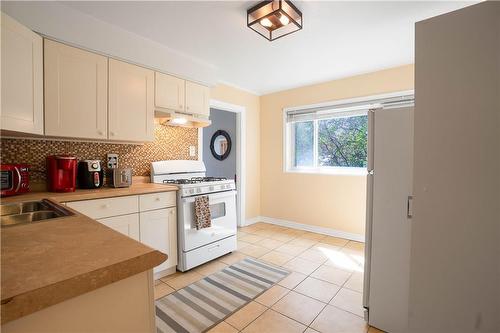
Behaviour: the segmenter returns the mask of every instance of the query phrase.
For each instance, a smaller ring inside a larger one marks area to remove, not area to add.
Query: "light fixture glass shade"
[[[264,1],[247,10],[247,26],[261,35],[270,41],[271,41],[302,29],[302,13],[289,0],[272,0],[268,1]]]

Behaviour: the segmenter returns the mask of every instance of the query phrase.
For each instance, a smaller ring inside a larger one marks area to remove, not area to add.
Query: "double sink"
[[[44,199],[39,201],[34,201],[14,203],[0,205],[0,213],[1,227],[8,227],[50,220],[55,218],[59,218],[73,215],[73,213],[61,206],[48,200]]]

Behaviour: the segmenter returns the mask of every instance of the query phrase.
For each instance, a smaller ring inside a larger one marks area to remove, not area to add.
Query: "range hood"
[[[198,117],[192,115],[180,113],[171,110],[165,109],[155,109],[155,118],[158,119],[159,123],[163,125],[170,126],[176,126],[194,128],[201,128],[209,126],[211,122],[208,118]]]

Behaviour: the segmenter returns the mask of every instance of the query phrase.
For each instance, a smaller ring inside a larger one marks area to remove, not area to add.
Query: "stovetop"
[[[171,179],[163,180],[163,183],[168,184],[174,184],[178,185],[189,184],[197,184],[206,182],[210,182],[223,181],[228,179],[224,177],[191,177],[193,178],[185,179],[187,178],[179,179]]]

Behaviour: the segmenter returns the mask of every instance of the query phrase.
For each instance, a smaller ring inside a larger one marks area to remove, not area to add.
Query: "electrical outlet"
[[[107,156],[107,167],[111,169],[119,167],[118,166],[118,154],[110,153],[108,153]]]
[[[196,155],[196,147],[194,146],[190,146],[189,149],[189,153],[190,157],[195,157]]]

